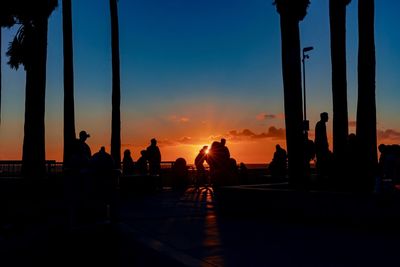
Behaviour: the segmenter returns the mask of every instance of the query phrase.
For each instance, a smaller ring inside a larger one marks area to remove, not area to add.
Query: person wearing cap
[[[88,162],[91,157],[91,150],[89,146],[86,142],[87,138],[91,136],[85,131],[81,131],[79,134],[79,140],[78,138],[79,148],[80,152],[82,157],[86,160],[87,160]]]

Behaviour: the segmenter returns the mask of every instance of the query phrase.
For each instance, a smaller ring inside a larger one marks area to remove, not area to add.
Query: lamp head
[[[303,48],[303,53],[310,51],[314,49],[311,45],[310,47],[307,47]]]

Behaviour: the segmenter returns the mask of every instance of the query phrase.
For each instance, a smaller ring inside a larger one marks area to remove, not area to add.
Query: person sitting
[[[179,190],[185,190],[187,187],[189,183],[189,174],[187,164],[185,159],[183,158],[177,158],[175,162],[172,167],[172,171],[174,183],[173,188]]]
[[[275,178],[282,179],[286,177],[287,167],[287,155],[286,151],[277,144],[276,146],[276,150],[274,153],[273,159],[269,165],[269,169],[272,177]]]
[[[246,165],[244,164],[246,163],[241,162],[239,166],[239,180],[240,184],[247,184],[249,183],[248,174],[248,170]]]

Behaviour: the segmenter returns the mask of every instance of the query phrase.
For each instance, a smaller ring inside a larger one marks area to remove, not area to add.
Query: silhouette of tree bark
[[[64,152],[63,159],[64,165],[68,164],[68,160],[71,158],[73,143],[76,138],[75,125],[74,102],[74,83],[73,60],[73,49],[72,26],[72,15],[71,0],[62,0],[63,31],[63,47],[64,69]]]
[[[22,163],[22,172],[24,177],[35,178],[43,177],[45,174],[45,100],[46,78],[47,44],[48,18],[57,5],[57,0],[51,0],[31,1],[27,0],[11,1],[12,8],[10,9],[11,15],[15,17],[17,23],[21,25],[16,35],[11,43],[7,52],[9,59],[8,64],[13,68],[17,69],[20,65],[24,66],[26,73],[25,118]]]
[[[346,53],[346,7],[350,2],[352,0],[330,0],[329,5],[330,28],[331,44],[332,81],[333,116],[333,150],[336,169],[338,173],[344,173],[341,168],[344,164],[347,144],[348,132],[348,116],[347,93]]]
[[[118,169],[120,168],[121,158],[121,134],[120,105],[120,70],[119,47],[119,34],[118,17],[117,0],[110,0],[111,29],[112,63],[112,116],[111,147],[111,154]]]
[[[1,68],[2,64],[2,51],[1,53],[2,49],[2,29],[0,26],[0,128],[1,126],[1,118],[2,102],[2,66]]]
[[[374,0],[363,0],[358,2],[358,16],[359,38],[358,65],[358,95],[356,132],[359,145],[359,155],[362,168],[360,171],[360,176],[363,180],[361,186],[367,189],[372,189],[374,182],[374,177],[377,165],[377,145],[376,122],[375,78],[376,72],[374,29]]]
[[[305,17],[309,1],[307,0],[299,0],[295,1],[289,0],[276,0],[274,3],[280,16],[281,37],[282,49],[282,68],[284,91],[284,103],[288,160],[288,169],[289,181],[294,185],[303,185],[305,181],[305,146],[303,130],[302,96],[301,77],[300,45],[299,22]]]

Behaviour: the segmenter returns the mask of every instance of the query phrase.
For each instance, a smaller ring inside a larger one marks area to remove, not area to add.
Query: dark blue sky
[[[269,131],[269,127],[284,128],[283,114],[283,91],[282,87],[279,15],[270,0],[120,0],[119,3],[123,142],[126,147],[134,147],[134,154],[147,143],[149,138],[156,136],[167,144],[179,144],[180,140],[192,140],[184,144],[196,146],[202,143],[207,143],[211,136],[225,135],[232,130],[250,129],[257,134]],[[91,143],[95,147],[109,144],[111,100],[111,62],[109,0],[73,0],[73,14],[76,116],[77,129],[85,128],[92,133]],[[400,55],[399,48],[400,34],[398,30],[400,2],[393,0],[376,0],[377,89],[378,117],[378,128],[383,131],[389,129],[400,130],[399,112],[400,88]],[[300,24],[302,46],[314,46],[307,64],[308,113],[313,127],[321,111],[332,113],[331,94],[331,69],[330,62],[328,0],[312,0],[305,21]],[[62,30],[60,5],[49,20],[47,112],[47,150],[50,158],[58,157],[62,144]],[[0,147],[7,147],[0,152],[0,158],[13,158],[20,154],[23,131],[24,91],[24,73],[12,71],[6,66],[3,59],[4,87],[3,125],[0,134]],[[355,120],[357,88],[357,1],[353,0],[348,7],[347,29],[348,51],[348,90],[350,119]],[[252,161],[266,161],[276,140],[261,140],[255,146],[263,148],[266,152],[259,151]],[[10,31],[3,30],[3,53],[15,29]],[[179,152],[171,152],[170,159],[178,156]]]

